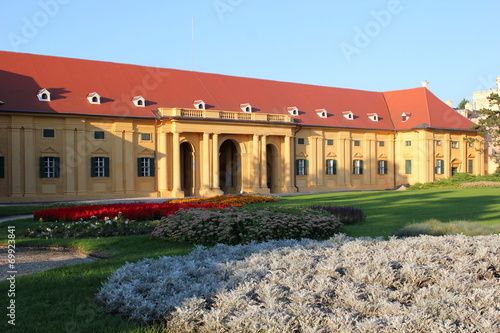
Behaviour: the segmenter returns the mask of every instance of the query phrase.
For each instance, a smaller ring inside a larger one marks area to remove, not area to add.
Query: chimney
[[[426,87],[427,88],[429,84],[429,82],[427,81],[423,81],[421,82],[422,86],[422,87]]]
[[[448,101],[447,99],[445,103],[450,107],[452,107],[453,104],[451,100],[449,98]]]

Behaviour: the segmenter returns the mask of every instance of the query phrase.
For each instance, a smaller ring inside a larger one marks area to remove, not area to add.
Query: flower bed
[[[279,199],[272,197],[253,195],[220,195],[218,196],[198,198],[176,199],[165,202],[170,203],[209,203],[220,204],[228,206],[242,206],[246,204],[275,202]]]
[[[254,241],[264,241],[272,239],[298,239],[302,238],[325,239],[340,231],[341,224],[337,218],[326,212],[300,208],[278,207],[268,207],[258,210],[242,207],[230,207],[223,210],[206,210],[198,209],[180,210],[173,214],[163,218],[152,233],[152,238],[206,245],[212,245],[217,243],[234,244],[242,244]]]
[[[135,263],[129,263],[113,273],[97,294],[97,298],[108,312],[121,314],[129,318],[147,322],[167,320],[167,332],[283,332],[498,332],[500,295],[498,288],[500,275],[499,256],[500,235],[469,237],[465,236],[423,237],[390,240],[354,239],[340,235],[324,242],[287,240],[237,246],[218,245],[210,249],[198,248],[186,256],[163,257],[158,260],[148,259]]]
[[[106,218],[102,220],[98,220],[94,217],[87,221],[82,220],[77,222],[65,223],[61,222],[55,223],[45,223],[41,224],[32,230],[28,229],[24,237],[33,238],[49,239],[56,238],[85,238],[108,237],[124,236],[144,234],[150,233],[155,227],[158,221],[128,221],[119,216],[112,219]]]
[[[180,204],[174,203],[133,203],[129,204],[120,204],[98,205],[67,207],[62,207],[37,211],[33,213],[35,220],[41,219],[44,221],[71,221],[88,220],[94,217],[101,221],[104,217],[112,218],[117,216],[121,213],[123,218],[131,220],[157,220],[174,213],[180,209],[198,208],[205,209],[219,208],[221,209],[226,207],[225,205],[212,203],[184,203]]]

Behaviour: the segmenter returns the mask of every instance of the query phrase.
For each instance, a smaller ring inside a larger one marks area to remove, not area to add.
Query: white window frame
[[[105,177],[105,157],[95,157],[95,163],[94,167],[95,173],[95,177]]]
[[[149,158],[141,158],[141,177],[151,177],[151,159]]]
[[[44,170],[45,178],[56,178],[56,170],[55,157],[44,157]]]

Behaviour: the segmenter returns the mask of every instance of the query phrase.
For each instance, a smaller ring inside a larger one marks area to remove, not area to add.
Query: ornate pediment
[[[377,157],[380,159],[387,159],[387,155],[382,153],[383,154],[381,154]]]
[[[101,148],[99,148],[95,151],[91,153],[95,155],[104,154],[109,154]]]
[[[295,155],[298,157],[307,157],[309,156],[305,153],[302,152]]]
[[[363,158],[363,155],[359,153],[357,153],[353,155],[353,157],[358,158]]]
[[[437,158],[444,158],[444,155],[440,153],[438,153],[434,156]]]
[[[57,151],[51,147],[48,147],[42,150],[41,151],[42,154],[53,154],[57,153]]]
[[[404,158],[407,159],[412,159],[413,157],[413,155],[409,153],[408,153],[404,155]]]
[[[334,152],[330,152],[325,156],[330,157],[337,157],[337,156]]]

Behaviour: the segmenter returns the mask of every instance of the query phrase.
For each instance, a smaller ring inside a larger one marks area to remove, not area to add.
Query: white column
[[[202,173],[203,171],[202,178],[202,191],[207,191],[210,187],[210,152],[209,137],[209,133],[204,132],[203,134],[202,155]]]
[[[261,182],[260,186],[265,189],[267,189],[267,136],[263,135],[261,138]]]

